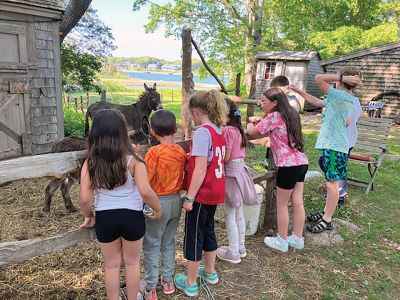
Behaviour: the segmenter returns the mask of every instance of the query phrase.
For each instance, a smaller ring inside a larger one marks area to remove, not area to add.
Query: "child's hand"
[[[249,117],[249,122],[254,124],[258,124],[262,119],[261,117]]]
[[[161,210],[159,211],[154,211],[152,215],[151,216],[147,216],[148,219],[151,220],[159,220],[161,218],[162,214]]]
[[[90,228],[94,227],[95,223],[95,217],[93,216],[89,217],[85,217],[85,218],[84,222],[80,225],[80,228]]]
[[[295,86],[291,85],[290,85],[289,84],[288,89],[296,93],[300,94],[300,93],[303,91]]]
[[[357,86],[360,82],[360,78],[357,74],[356,76],[344,76],[343,79],[344,82],[352,86]]]
[[[187,211],[191,211],[193,208],[193,203],[189,201],[184,201],[183,206],[183,208]]]

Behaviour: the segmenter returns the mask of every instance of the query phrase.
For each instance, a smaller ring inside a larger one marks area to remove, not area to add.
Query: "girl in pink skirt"
[[[225,164],[225,178],[226,182],[225,195],[225,201],[223,207],[229,243],[229,246],[224,246],[217,249],[217,256],[221,259],[233,263],[240,263],[242,258],[244,258],[247,254],[245,246],[245,222],[243,212],[243,204],[250,205],[258,204],[258,200],[255,188],[251,177],[247,167],[244,162],[246,141],[243,129],[241,123],[241,115],[235,103],[231,99],[226,99],[229,108],[229,112],[227,125],[223,130],[223,135],[226,141]]]

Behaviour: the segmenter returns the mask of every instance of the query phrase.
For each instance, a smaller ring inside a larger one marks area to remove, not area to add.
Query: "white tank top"
[[[130,156],[127,165],[127,179],[124,185],[117,187],[112,190],[102,189],[97,189],[95,192],[95,202],[94,206],[96,211],[108,210],[117,209],[127,209],[139,211],[143,211],[143,200],[137,189],[137,187],[133,178],[129,171],[128,167],[133,157],[134,156]]]

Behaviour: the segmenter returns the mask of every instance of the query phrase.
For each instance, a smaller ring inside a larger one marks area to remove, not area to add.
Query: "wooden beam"
[[[19,144],[21,144],[22,143],[21,138],[21,136],[4,124],[5,123],[0,122],[0,131],[3,131],[4,133],[15,141]]]
[[[65,174],[79,168],[79,159],[85,158],[86,150],[73,152],[55,153],[23,157],[2,161],[0,161],[0,185],[9,182],[16,180],[23,179],[43,177],[60,177]]]
[[[80,229],[70,231],[66,233],[47,238],[41,238],[29,240],[8,242],[0,243],[0,267],[9,264],[22,262],[33,257],[49,253],[72,246],[78,243],[87,242],[95,239],[95,234],[94,229]]]

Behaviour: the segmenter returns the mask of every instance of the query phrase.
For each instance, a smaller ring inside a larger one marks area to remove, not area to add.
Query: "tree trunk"
[[[192,46],[191,41],[192,41],[190,29],[183,29],[181,36],[182,38],[182,110],[181,112],[183,129],[184,133],[184,139],[190,139],[191,135],[191,119],[189,110],[187,106],[190,97],[194,92],[194,86],[192,70]]]
[[[70,0],[65,10],[65,12],[60,25],[60,43],[62,43],[65,38],[68,34],[75,26],[79,21],[86,11],[90,5],[92,1],[93,0]]]

